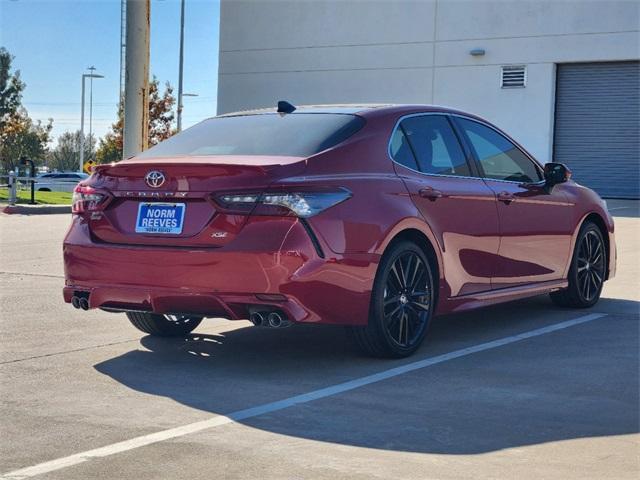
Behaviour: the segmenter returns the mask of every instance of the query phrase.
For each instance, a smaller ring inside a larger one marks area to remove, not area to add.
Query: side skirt
[[[437,313],[442,314],[458,312],[511,301],[534,296],[562,289],[568,287],[568,280],[555,280],[545,282],[523,285],[484,292],[468,294],[455,297],[449,297],[446,301],[439,304]]]

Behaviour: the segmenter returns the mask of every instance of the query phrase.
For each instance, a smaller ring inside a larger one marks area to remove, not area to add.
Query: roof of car
[[[333,113],[352,114],[376,108],[382,108],[392,106],[388,104],[331,104],[329,105],[298,105],[294,113]],[[277,113],[276,107],[269,107],[267,108],[263,108],[239,111],[218,115],[218,117],[223,117],[249,115]]]
[[[296,110],[292,113],[322,113],[345,114],[357,114],[365,116],[379,114],[392,114],[397,113],[402,114],[416,112],[438,111],[467,114],[445,106],[414,104],[330,104],[328,105],[304,105],[296,106]],[[269,114],[277,113],[277,109],[275,107],[233,112],[219,115],[216,117],[226,117],[250,115]]]

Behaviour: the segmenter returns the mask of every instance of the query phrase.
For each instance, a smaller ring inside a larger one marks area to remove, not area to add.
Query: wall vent
[[[522,88],[526,86],[526,66],[522,65],[512,65],[508,66],[501,66],[501,88]]]

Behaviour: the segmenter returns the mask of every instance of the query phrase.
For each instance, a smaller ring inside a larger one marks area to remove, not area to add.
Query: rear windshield
[[[272,156],[310,156],[340,143],[358,131],[364,124],[364,119],[352,114],[298,113],[282,115],[275,113],[211,118],[199,123],[138,155],[138,158],[150,158],[184,156],[228,155]]]

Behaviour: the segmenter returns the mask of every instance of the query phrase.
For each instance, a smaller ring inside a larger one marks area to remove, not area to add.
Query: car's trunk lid
[[[169,246],[174,247],[219,247],[231,242],[244,226],[247,216],[226,213],[213,201],[213,195],[229,192],[251,192],[262,191],[275,181],[286,176],[299,174],[304,168],[304,157],[210,156],[192,158],[133,159],[106,166],[100,166],[92,177],[84,183],[109,192],[112,197],[103,211],[91,213],[87,216],[91,233],[95,240],[107,243]],[[175,210],[180,213],[184,210],[180,231],[171,233],[151,233],[140,230],[139,213],[142,209],[141,204],[145,204],[144,208]],[[157,204],[168,204],[166,208]]]

